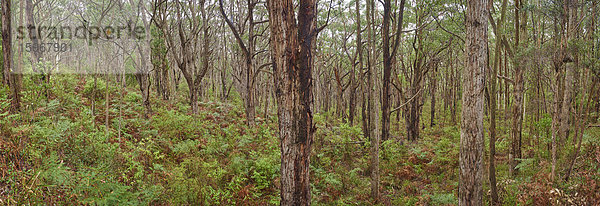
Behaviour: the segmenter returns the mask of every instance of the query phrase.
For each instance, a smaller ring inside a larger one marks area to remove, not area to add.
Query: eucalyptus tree
[[[196,114],[198,111],[198,98],[200,90],[200,85],[209,68],[208,64],[198,65],[198,56],[194,54],[202,53],[201,58],[206,58],[209,53],[206,48],[206,43],[209,37],[204,32],[208,27],[204,18],[209,18],[206,15],[198,16],[198,11],[204,12],[206,4],[206,0],[197,0],[183,1],[177,0],[173,1],[161,0],[153,0],[153,14],[152,19],[156,26],[161,29],[162,33],[171,56],[186,80],[189,90],[189,97],[192,113]],[[203,59],[203,63],[207,62]],[[202,43],[204,46],[200,47]]]
[[[427,74],[431,71],[435,71],[442,60],[441,56],[442,52],[451,46],[455,37],[448,34],[441,24],[434,25],[433,22],[438,22],[437,15],[448,17],[448,13],[439,12],[435,1],[425,1],[418,5],[413,5],[412,10],[413,15],[412,18],[414,27],[411,31],[412,35],[408,36],[405,41],[410,42],[405,45],[404,55],[400,57],[399,65],[401,72],[396,87],[399,91],[402,104],[391,110],[393,112],[402,109],[405,121],[407,140],[412,141],[416,141],[420,135],[420,123],[424,101],[425,86]],[[407,84],[403,85],[404,81]]]
[[[309,178],[309,167],[311,150],[315,128],[312,121],[312,113],[311,106],[313,99],[312,88],[313,48],[313,39],[322,27],[317,28],[315,19],[316,5],[316,0],[299,0],[297,16],[293,0],[268,0],[267,3],[269,12],[271,57],[273,62],[273,74],[275,85],[275,92],[278,105],[279,136],[281,143],[281,205],[310,205],[311,188]]]
[[[559,150],[568,137],[570,112],[572,101],[575,64],[575,56],[573,52],[574,48],[571,41],[576,38],[578,27],[578,18],[577,14],[578,0],[566,0],[562,2],[562,8],[559,52],[555,55],[554,64],[555,73],[554,104],[554,110],[552,118],[552,157],[551,178],[554,182],[556,175],[557,160],[560,158]]]
[[[483,135],[484,133],[483,123],[485,75],[488,64],[487,34],[488,28],[488,0],[469,0],[467,3],[467,12],[465,20],[466,26],[465,63],[465,67],[463,71],[463,85],[461,130],[459,162],[460,169],[459,176],[459,205],[483,205],[483,165],[484,143]]]
[[[232,32],[242,52],[245,66],[245,72],[243,84],[245,91],[243,92],[244,102],[244,106],[247,120],[246,123],[250,126],[255,124],[255,94],[254,87],[256,84],[255,82],[257,78],[254,59],[256,55],[256,51],[255,45],[258,34],[256,34],[255,27],[259,24],[267,22],[265,21],[255,21],[255,9],[259,2],[255,0],[249,0],[246,2],[247,10],[247,18],[245,19],[248,23],[248,34],[247,32],[248,39],[244,42],[238,28],[237,28],[224,11],[223,0],[219,0],[219,9],[223,18]],[[245,27],[246,21],[237,24],[241,27]]]
[[[11,97],[11,110],[15,112],[20,110],[20,85],[21,85],[19,75],[18,73],[13,73],[12,42],[12,27],[11,0],[4,0],[1,5],[2,13],[2,48],[3,84],[7,85],[10,89]]]
[[[11,1],[3,1],[1,7],[2,5],[2,40],[3,62],[3,76],[2,80],[3,84],[10,86],[11,60],[12,34],[11,28],[12,30],[11,5]]]
[[[406,0],[400,0],[398,15],[395,15],[397,24],[395,38],[392,45],[390,45],[390,22],[392,5],[390,0],[384,0],[384,11],[382,32],[383,38],[383,85],[382,90],[383,97],[381,98],[382,102],[382,132],[381,139],[384,141],[388,139],[390,126],[390,104],[391,94],[390,90],[392,67],[392,61],[397,53],[400,41],[404,18],[404,11]]]
[[[502,50],[503,25],[506,18],[506,14],[507,0],[502,0],[500,12],[500,20],[496,23],[490,12],[489,20],[496,39],[495,46],[494,63],[493,61],[492,71],[487,73],[488,83],[486,93],[489,104],[488,109],[490,117],[490,129],[489,134],[490,138],[489,147],[489,152],[488,175],[490,187],[491,205],[499,205],[495,163],[496,145],[496,140],[497,136],[496,129],[497,96],[497,78],[500,65]]]
[[[156,92],[158,96],[162,97],[163,100],[170,100],[172,91],[171,77],[171,71],[165,39],[163,37],[164,35],[160,29],[153,24],[150,24],[150,32],[151,38],[150,42],[151,50],[151,60],[154,70],[154,80],[155,84]]]

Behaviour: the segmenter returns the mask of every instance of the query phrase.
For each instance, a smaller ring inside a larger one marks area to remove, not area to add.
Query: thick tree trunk
[[[462,119],[461,120],[461,133],[459,163],[460,167],[459,178],[459,205],[483,205],[483,192],[482,183],[483,177],[484,133],[483,124],[485,72],[488,65],[487,48],[487,42],[488,10],[486,9],[488,5],[488,0],[469,0],[467,4],[466,26],[465,67],[463,71]]]
[[[12,44],[12,23],[11,4],[11,0],[4,0],[2,3],[2,34],[3,68],[3,78],[4,84],[8,85],[10,89],[11,103],[11,111],[16,112],[20,111],[20,105],[21,75],[19,69],[21,68],[17,68],[13,71]],[[21,5],[22,8],[22,2]]]
[[[25,10],[27,18],[27,28],[36,28],[36,26],[34,16],[34,7],[32,1],[33,0],[26,0],[26,6]],[[39,62],[43,55],[40,50],[34,50],[31,52],[32,64],[32,68],[34,72],[38,72],[37,67],[38,62]],[[41,43],[39,42],[41,37],[37,36],[35,32],[32,32],[28,34],[32,44],[33,45],[38,45]]]
[[[314,23],[316,4],[315,0],[300,0],[298,11],[298,21],[296,22],[294,11],[294,5],[292,0],[268,0],[268,5],[271,36],[270,46],[272,54],[274,80],[278,105],[279,129],[281,152],[281,205],[310,205],[310,192],[309,169],[311,147],[315,128],[312,122],[312,116],[311,105],[313,100],[312,89],[312,42],[316,31]]]
[[[390,53],[390,26],[391,0],[384,0],[384,5],[383,25],[382,29],[383,43],[383,85],[382,90],[383,97],[381,98],[382,118],[382,123],[381,138],[383,141],[387,140],[389,135],[390,119],[389,107],[390,97],[390,87],[391,65],[392,67],[391,61],[392,57]],[[377,146],[380,144],[377,142]]]

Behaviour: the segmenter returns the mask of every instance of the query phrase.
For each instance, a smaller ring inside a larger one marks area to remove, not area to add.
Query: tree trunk
[[[140,90],[142,94],[142,104],[145,108],[145,112],[144,117],[148,118],[147,117],[152,111],[150,100],[150,90],[149,71],[151,71],[150,66],[152,66],[151,61],[150,54],[149,50],[151,46],[150,43],[151,38],[150,33],[150,26],[146,18],[146,14],[144,11],[145,9],[143,4],[140,0],[138,6],[141,16],[145,31],[146,32],[144,42],[144,46],[138,46],[138,51],[140,55],[141,61],[141,68],[137,73]],[[134,4],[133,0],[129,0],[133,7]]]
[[[298,21],[296,22],[294,11],[294,5],[292,0],[268,0],[269,19],[271,35],[270,40],[270,46],[272,54],[274,81],[278,106],[279,129],[281,152],[281,199],[280,204],[284,206],[293,205],[310,205],[310,192],[309,169],[311,147],[315,128],[312,122],[311,104],[313,99],[312,92],[312,41],[316,31],[314,23],[316,4],[315,0],[300,0],[298,11]]]
[[[583,136],[588,124],[587,119],[590,109],[591,98],[594,94],[595,88],[597,82],[594,81],[591,86],[588,95],[587,100],[584,106],[583,100],[586,95],[585,87],[583,90],[582,89],[583,93],[580,98],[580,105],[577,111],[577,119],[575,125],[575,129],[577,130],[575,134],[574,139],[578,139],[576,147],[575,153],[570,163],[565,176],[565,181],[568,182],[574,165],[579,154],[580,153]],[[583,113],[584,107],[585,109],[585,113]],[[588,84],[583,84],[586,85]]]
[[[152,110],[149,98],[150,94],[149,89],[150,89],[149,84],[147,71],[149,71],[147,68],[147,59],[148,61],[146,54],[145,49],[142,49],[142,45],[138,45],[138,51],[140,55],[141,59],[141,65],[139,69],[137,70],[135,75],[138,81],[139,88],[142,95],[142,105],[144,106],[145,110],[144,114],[144,118],[147,118],[150,113],[152,113]]]
[[[12,35],[11,26],[11,1],[2,1],[2,40],[3,62],[3,84],[7,85],[11,88],[10,82],[12,57],[11,50],[12,38],[11,33]]]
[[[362,41],[361,30],[362,32],[361,24],[360,5],[360,1],[355,1],[356,17],[356,36],[357,40],[356,47],[358,59],[358,73],[362,75],[363,67],[363,56]],[[359,85],[361,85],[357,82],[356,77],[356,68],[354,68],[351,74],[351,78],[349,110],[349,121],[352,126],[354,122],[354,118],[356,110],[356,91]],[[364,114],[363,116],[364,120]]]
[[[511,114],[512,121],[511,132],[511,140],[512,142],[511,151],[509,155],[509,173],[511,176],[515,175],[515,168],[519,161],[514,159],[521,159],[521,144],[522,134],[523,112],[524,76],[524,71],[525,67],[522,65],[524,60],[520,58],[518,59],[513,59],[514,67],[515,71],[514,80],[513,102]],[[518,11],[522,10],[523,6],[522,0],[515,0],[515,51],[520,50],[525,47],[527,42],[526,27],[527,17],[526,12],[521,13]],[[523,20],[520,20],[521,15],[523,15]]]
[[[496,145],[496,116],[498,108],[498,99],[497,86],[497,82],[498,71],[501,71],[502,53],[502,44],[500,43],[503,33],[503,26],[506,14],[507,0],[502,0],[500,19],[495,29],[496,43],[493,67],[491,74],[488,71],[489,91],[489,100],[490,122],[490,129],[489,133],[490,137],[489,148],[490,154],[488,168],[488,175],[490,186],[491,195],[490,206],[500,205],[498,198],[498,191],[497,187],[495,163]],[[493,20],[490,16],[491,21]]]
[[[12,33],[11,28],[12,24],[11,19],[11,1],[4,0],[2,3],[2,40],[3,62],[3,84],[8,85],[11,91],[12,95],[11,106],[14,111],[18,110],[19,106],[18,99],[14,96],[18,97],[18,91],[15,91],[15,84],[13,81],[12,76]]]
[[[375,99],[375,84],[374,82],[376,70],[374,69],[375,53],[373,24],[374,20],[374,9],[375,5],[373,0],[367,0],[367,7],[366,5],[367,13],[367,36],[368,40],[367,65],[367,85],[366,90],[367,94],[366,98],[367,102],[367,138],[371,142],[370,155],[370,166],[371,188],[371,197],[375,202],[379,202],[379,143],[380,139],[376,130],[376,125],[377,118],[374,116],[378,113],[375,107],[376,102]]]
[[[397,49],[402,29],[403,21],[403,17],[404,7],[406,0],[402,0],[400,3],[399,14],[398,13],[399,18],[397,22],[398,23],[396,35],[394,44],[390,46],[390,32],[389,25],[390,27],[391,5],[391,0],[384,0],[384,12],[382,33],[383,37],[383,64],[384,68],[383,73],[383,86],[382,90],[383,97],[381,98],[382,116],[382,129],[381,138],[384,142],[389,138],[390,120],[390,110],[389,106],[391,97],[390,88],[390,82],[392,66],[393,62]]]
[[[574,75],[573,55],[570,50],[569,42],[574,35],[575,29],[571,27],[577,27],[577,17],[576,13],[577,0],[565,0],[563,3],[562,30],[560,55],[555,59],[556,81],[555,85],[558,85],[555,91],[554,98],[555,102],[552,129],[552,164],[551,175],[553,182],[556,177],[557,158],[558,159],[560,155],[560,147],[562,147],[562,143],[568,138],[569,124],[569,120],[572,97]],[[562,71],[564,67],[564,79],[561,78],[563,71]]]
[[[244,61],[246,68],[244,86],[245,92],[244,97],[244,106],[247,120],[246,124],[250,126],[255,124],[255,115],[254,92],[254,64],[253,60],[254,52],[254,28],[255,24],[253,16],[254,8],[256,3],[250,0],[247,1],[248,11],[248,19],[249,23],[248,32],[249,39],[246,45],[243,41],[238,31],[234,25],[229,19],[225,13],[223,6],[222,0],[219,0],[220,10],[221,14],[225,19],[227,24],[233,33],[237,42],[241,49],[244,57]]]
[[[483,156],[484,152],[483,125],[485,70],[488,65],[487,54],[487,41],[488,13],[487,9],[488,4],[488,0],[469,0],[467,4],[466,25],[465,67],[463,71],[462,119],[461,120],[461,133],[459,163],[460,167],[459,178],[459,205],[483,205],[483,196],[482,180],[483,178]]]
[[[436,103],[436,99],[437,79],[436,75],[437,71],[437,65],[432,71],[430,80],[431,80],[430,84],[431,88],[431,102],[430,121],[430,127],[432,127],[433,128],[435,124],[435,117]]]

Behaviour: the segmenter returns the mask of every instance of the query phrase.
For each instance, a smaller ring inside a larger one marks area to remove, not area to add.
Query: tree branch
[[[245,56],[249,56],[249,52],[242,39],[239,33],[235,27],[230,19],[229,19],[224,11],[223,6],[223,0],[219,0],[219,8],[220,12],[227,24],[229,26],[233,33],[236,39],[236,40],[245,54],[247,55]]]

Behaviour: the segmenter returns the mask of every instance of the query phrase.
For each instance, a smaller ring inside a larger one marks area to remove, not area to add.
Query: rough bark
[[[278,105],[279,129],[281,153],[281,205],[310,205],[310,192],[309,169],[311,147],[313,140],[314,126],[312,122],[312,116],[311,105],[313,100],[312,89],[312,42],[316,31],[314,23],[316,4],[315,0],[300,0],[298,11],[298,22],[294,14],[294,5],[292,0],[267,0],[271,35],[270,40],[271,56],[273,63],[273,73],[276,97]]]
[[[11,16],[11,1],[4,0],[2,3],[2,40],[3,62],[3,83],[8,86],[12,88],[11,81],[11,73],[12,55],[11,50],[12,45]]]
[[[390,88],[390,82],[392,66],[392,61],[396,53],[398,47],[403,23],[403,19],[404,7],[406,0],[401,0],[399,10],[397,22],[398,25],[394,44],[390,46],[390,32],[389,25],[390,27],[391,5],[391,0],[384,0],[384,9],[383,26],[382,30],[383,38],[383,86],[382,90],[383,97],[381,98],[382,116],[382,127],[381,140],[385,141],[389,138],[390,120],[390,108],[389,106],[391,97]]]
[[[10,9],[11,5],[11,1],[3,1],[2,4],[2,40],[3,62],[3,84],[10,86],[11,62],[11,33],[12,35],[11,28],[11,11]]]
[[[459,177],[459,205],[483,205],[483,196],[482,180],[483,178],[483,153],[484,155],[483,124],[485,72],[488,65],[487,50],[487,40],[488,12],[487,10],[488,0],[469,0],[467,4],[466,25],[465,67],[463,71],[463,87],[462,106],[461,133],[459,163],[460,168]]]

